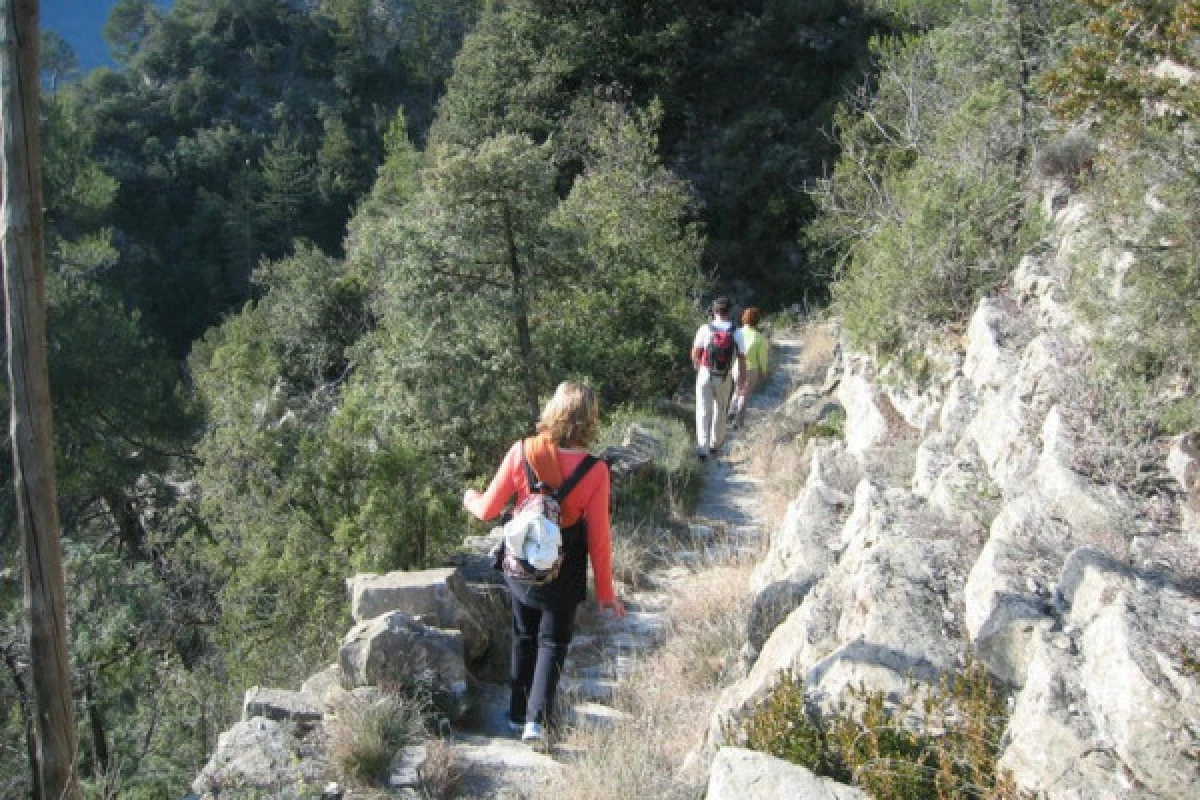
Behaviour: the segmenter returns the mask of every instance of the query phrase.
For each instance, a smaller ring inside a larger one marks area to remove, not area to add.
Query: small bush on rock
[[[1001,800],[1019,797],[1010,780],[995,767],[999,743],[1006,723],[1005,700],[982,666],[970,663],[961,672],[947,676],[921,699],[916,691],[898,705],[889,702],[882,692],[854,691],[852,695],[862,712],[822,715],[807,703],[803,681],[785,672],[742,729],[749,747],[804,766],[816,773],[859,786],[878,800],[907,800],[983,798]]]

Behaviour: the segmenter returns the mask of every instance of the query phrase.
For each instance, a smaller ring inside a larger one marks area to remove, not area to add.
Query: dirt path
[[[618,622],[582,610],[558,697],[567,725],[604,725],[625,715],[611,705],[616,690],[642,657],[662,642],[673,593],[695,578],[695,571],[685,564],[716,563],[734,556],[760,553],[767,534],[759,489],[761,480],[751,474],[747,442],[764,417],[785,402],[791,391],[802,383],[820,384],[832,354],[833,339],[823,327],[772,338],[773,375],[750,400],[743,431],[732,431],[719,458],[705,465],[700,498],[689,522],[697,552],[678,553],[675,565],[650,571],[641,589],[622,592],[628,614]],[[507,687],[489,684],[482,686],[480,723],[475,731],[456,733],[453,739],[454,759],[463,772],[459,796],[479,798],[526,798],[535,794],[561,767],[559,759],[572,755],[559,744],[548,754],[540,753],[516,740],[507,727]]]

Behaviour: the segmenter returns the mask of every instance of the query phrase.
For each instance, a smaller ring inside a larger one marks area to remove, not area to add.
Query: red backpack
[[[717,376],[723,376],[728,375],[733,365],[736,355],[736,344],[733,328],[718,328],[709,324],[710,337],[704,352],[703,365],[707,367],[711,373]]]

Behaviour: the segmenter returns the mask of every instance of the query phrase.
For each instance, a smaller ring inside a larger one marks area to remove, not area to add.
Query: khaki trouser
[[[719,448],[724,442],[727,422],[726,417],[733,385],[732,375],[716,376],[711,374],[707,368],[701,367],[697,375],[696,392],[696,432],[699,451]]]

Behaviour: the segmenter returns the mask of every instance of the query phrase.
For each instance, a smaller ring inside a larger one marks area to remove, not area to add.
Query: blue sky
[[[63,36],[75,49],[81,68],[84,72],[101,65],[111,63],[101,33],[102,29],[115,0],[41,0],[41,28],[54,30]]]
[[[40,0],[41,28],[55,30],[71,44],[77,54],[82,71],[86,72],[98,66],[112,64],[111,59],[101,33],[112,7],[116,4],[116,0]],[[159,6],[170,6],[170,0],[158,0]]]

